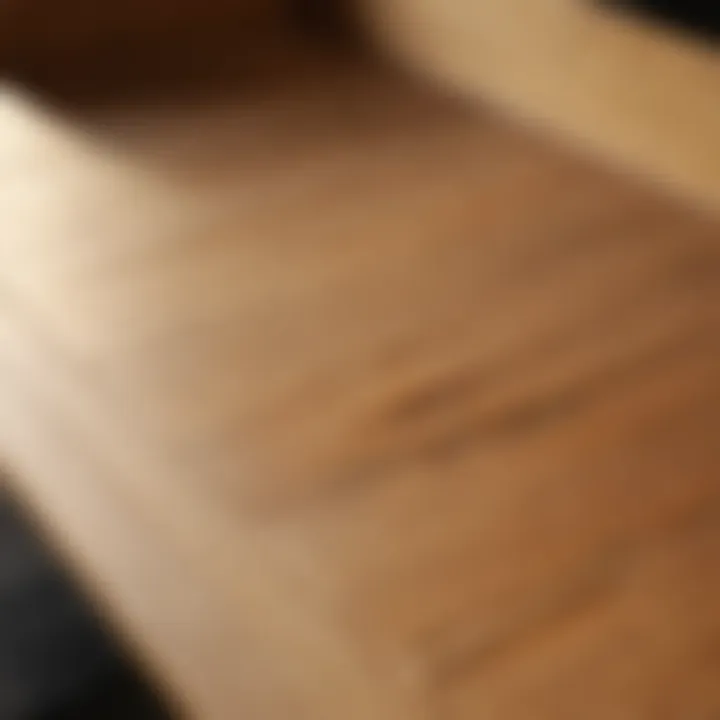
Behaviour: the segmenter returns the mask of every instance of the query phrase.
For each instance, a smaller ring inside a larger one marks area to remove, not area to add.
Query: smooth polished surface
[[[718,664],[720,641],[720,403],[720,225],[518,130],[488,112],[462,108],[371,64],[302,54],[282,70],[243,84],[235,96],[66,111],[18,87],[5,87],[0,105],[0,451],[14,472],[16,490],[31,504],[157,676],[177,694],[190,716],[206,720],[438,720],[705,719],[720,711]]]

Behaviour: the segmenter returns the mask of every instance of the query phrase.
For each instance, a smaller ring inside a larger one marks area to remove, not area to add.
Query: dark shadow
[[[109,633],[53,554],[38,537],[16,504],[0,490],[0,719],[6,720],[169,720],[170,714],[157,694],[142,677],[134,662]]]
[[[712,40],[720,40],[720,4],[715,0],[650,0],[607,0],[607,4],[614,5],[667,23],[671,23],[686,30],[690,30]]]
[[[133,103],[162,101],[162,97],[179,94],[213,93],[216,88],[252,83],[259,66],[265,73],[272,64],[282,67],[299,43],[349,46],[357,40],[350,0],[278,0],[277,11],[264,18],[249,20],[242,11],[243,3],[207,0],[210,6],[216,4],[223,10],[205,14],[203,21],[145,25],[140,16],[135,27],[126,21],[115,29],[107,18],[98,23],[98,31],[59,40],[45,46],[37,42],[17,43],[10,54],[2,58],[2,73],[14,82],[53,102],[71,105],[102,102],[110,98],[115,104],[124,98]]]

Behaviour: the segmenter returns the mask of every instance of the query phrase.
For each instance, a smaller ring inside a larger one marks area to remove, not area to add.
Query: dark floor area
[[[0,720],[167,720],[167,713],[114,642],[52,554],[37,537],[15,504],[0,489]]]

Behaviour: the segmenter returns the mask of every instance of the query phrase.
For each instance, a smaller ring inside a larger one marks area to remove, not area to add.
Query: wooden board
[[[107,610],[192,717],[205,720],[449,720],[700,719],[720,712],[717,662],[720,639],[720,446],[720,252],[718,224],[555,149],[485,111],[460,107],[369,63],[302,52],[280,69],[221,96],[64,111],[21,88],[4,86],[0,108],[0,452],[13,471],[15,488],[33,506]]]
[[[471,0],[366,0],[360,4],[367,23],[395,56],[464,92],[493,98],[512,110],[555,129],[561,135],[602,152],[716,208],[720,202],[720,102],[717,91],[720,81],[720,56],[714,48],[692,36],[635,19],[587,0],[496,0],[478,3]]]

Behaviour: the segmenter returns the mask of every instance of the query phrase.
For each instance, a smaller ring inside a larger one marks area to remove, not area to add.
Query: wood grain
[[[720,201],[720,145],[716,128],[720,125],[720,106],[716,90],[720,81],[720,66],[717,48],[688,34],[635,19],[595,2],[580,0],[507,0],[488,2],[465,0],[365,0],[358,5],[367,25],[394,56],[464,93],[490,97],[512,110],[602,153],[717,208]]]
[[[719,336],[720,225],[545,143],[485,110],[463,108],[373,63],[301,51],[286,66],[211,101],[98,107],[66,115],[21,88],[5,85],[0,102],[0,449],[14,471],[15,483],[157,675],[172,688],[190,716],[207,720],[421,720],[560,720],[580,717],[701,720],[720,712],[717,666],[720,631]]]

